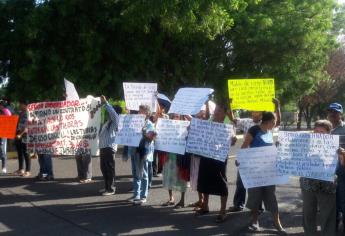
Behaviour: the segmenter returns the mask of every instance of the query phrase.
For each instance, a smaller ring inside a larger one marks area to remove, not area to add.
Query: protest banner
[[[263,147],[253,148],[240,149],[237,154],[236,158],[239,164],[239,171],[243,184],[246,189],[256,187],[273,185],[284,184],[289,181],[289,177],[279,172],[277,168],[277,150],[275,146],[267,146]]]
[[[274,79],[240,79],[236,80],[228,80],[228,85],[229,97],[232,101],[231,106],[232,109],[242,109],[252,111],[274,111],[275,108],[272,100],[275,96]]]
[[[209,88],[180,88],[176,94],[173,100],[168,113],[172,113],[184,115],[194,115],[198,113],[201,109],[204,104],[208,99],[209,95],[213,93],[214,90]]]
[[[155,83],[131,83],[125,82],[123,83],[124,95],[127,109],[132,110],[138,111],[140,105],[148,105],[153,113],[154,112],[156,111],[157,93],[157,84]]]
[[[298,132],[287,132],[281,131],[278,135],[278,168],[281,173],[296,176],[328,181],[333,181],[338,159],[337,151],[339,147],[339,136],[326,134]]]
[[[84,99],[70,101],[46,102],[36,103],[28,105],[28,128],[27,147],[30,152],[36,152],[40,154],[65,155],[73,155],[86,154],[97,155],[98,149],[98,135],[100,126],[101,114],[101,102],[99,98],[88,97]]]
[[[176,120],[162,119],[158,119],[156,126],[157,136],[155,140],[155,149],[158,150],[167,152],[181,154],[182,156],[185,152],[186,146],[186,141],[188,133],[187,129],[190,123],[189,121]]]
[[[230,150],[231,143],[231,139],[234,134],[233,126],[228,124],[212,122],[193,118],[190,126],[188,135],[187,140],[186,152],[192,153],[224,162],[225,162],[228,157]]]
[[[12,116],[0,115],[0,138],[3,138],[14,139],[16,135],[16,131],[18,120],[18,116],[14,115]]]
[[[65,88],[66,96],[66,100],[79,100],[79,96],[75,87],[73,83],[66,79],[64,79]]]
[[[133,114],[129,115],[120,115],[118,128],[118,132],[116,133],[115,142],[117,144],[125,145],[127,146],[138,147],[141,139],[142,137],[142,130],[145,124],[145,115],[136,115]]]

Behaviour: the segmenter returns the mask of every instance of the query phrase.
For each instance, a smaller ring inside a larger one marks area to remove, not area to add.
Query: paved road
[[[132,195],[129,191],[131,187],[130,162],[123,162],[120,158],[116,158],[117,188],[117,195],[105,197],[99,195],[98,190],[102,188],[102,184],[98,158],[93,159],[94,182],[87,184],[78,184],[74,182],[76,174],[76,168],[74,159],[70,158],[61,159],[55,158],[54,163],[55,181],[47,182],[36,182],[31,178],[23,178],[6,175],[0,176],[0,235],[91,235],[101,235],[105,236],[114,235],[254,235],[245,229],[250,218],[248,212],[234,213],[229,214],[227,221],[220,225],[214,222],[219,205],[219,198],[214,196],[210,198],[210,206],[211,214],[200,217],[195,217],[191,207],[177,210],[170,207],[161,207],[160,205],[167,200],[167,191],[162,188],[161,178],[154,178],[153,187],[150,192],[148,203],[144,206],[134,206],[126,200]],[[290,235],[303,235],[301,215],[301,199],[297,179],[292,179],[289,184],[277,188],[278,201],[281,213],[282,222]],[[258,235],[276,235],[270,214],[265,212],[260,219],[263,229]],[[234,184],[236,171],[232,157],[228,164],[229,196],[228,206],[230,206],[235,188]],[[187,204],[193,202],[197,199],[197,194],[190,191],[186,195]],[[9,171],[14,171],[17,167],[17,160],[9,160]],[[33,174],[37,173],[38,165],[37,161],[33,159]]]

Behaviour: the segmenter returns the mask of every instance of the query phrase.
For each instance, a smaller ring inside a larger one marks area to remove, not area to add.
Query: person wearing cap
[[[332,130],[330,134],[339,135],[339,139],[340,147],[345,148],[345,124],[342,120],[343,116],[343,106],[339,103],[331,103],[327,109],[327,115],[328,119],[332,124]],[[343,214],[343,223],[345,226],[345,167],[338,163],[336,171],[337,179],[336,195],[337,215],[337,227],[338,229],[340,219]]]
[[[108,119],[102,126],[99,136],[100,160],[100,166],[104,181],[104,190],[101,190],[103,196],[109,196],[115,194],[115,154],[117,150],[117,145],[115,141],[116,134],[118,130],[119,118],[119,114],[121,114],[122,110],[120,106],[116,106],[112,107],[107,100],[105,96],[101,95],[101,101],[103,105],[104,105],[108,115]]]
[[[7,173],[6,163],[7,159],[7,139],[5,138],[1,138],[0,141],[0,149],[1,147],[0,153],[0,157],[2,164],[2,173]],[[1,100],[0,103],[0,113],[1,115],[10,116],[12,115],[11,111],[5,106],[7,105],[6,101]]]
[[[26,143],[27,131],[27,121],[28,117],[27,112],[27,106],[28,102],[23,100],[19,102],[19,107],[20,111],[19,114],[19,118],[16,133],[15,145],[17,150],[19,165],[19,166],[18,170],[13,173],[19,175],[26,177],[30,176],[31,164],[31,160],[27,151]],[[25,171],[24,168],[24,160],[26,165]]]

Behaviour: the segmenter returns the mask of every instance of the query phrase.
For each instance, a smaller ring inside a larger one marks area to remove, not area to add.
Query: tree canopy
[[[176,0],[95,0],[91,1],[75,0],[26,1],[18,0],[0,2],[0,61],[11,61],[8,70],[10,80],[7,90],[8,95],[14,99],[23,98],[31,100],[54,99],[62,99],[64,77],[74,82],[81,96],[91,94],[98,95],[103,94],[116,98],[122,98],[122,81],[158,82],[160,91],[172,96],[181,86],[209,86],[215,88],[219,97],[227,97],[227,78],[238,78],[271,77],[275,78],[279,98],[284,101],[297,101],[302,94],[312,89],[315,84],[326,75],[325,65],[331,52],[337,48],[336,38],[344,27],[342,15],[345,11],[338,6],[334,0],[284,0],[280,1],[264,0],[218,0],[214,1]]]

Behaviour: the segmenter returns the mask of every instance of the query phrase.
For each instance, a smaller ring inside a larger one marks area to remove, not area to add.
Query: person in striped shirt
[[[117,145],[115,144],[115,140],[116,134],[118,130],[119,116],[122,112],[121,106],[116,106],[112,107],[109,103],[104,95],[101,96],[101,101],[105,108],[108,116],[107,120],[102,126],[99,135],[100,160],[100,166],[101,170],[104,180],[104,186],[105,186],[104,190],[101,190],[103,196],[107,196],[115,194],[115,154],[117,150]]]

